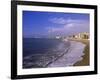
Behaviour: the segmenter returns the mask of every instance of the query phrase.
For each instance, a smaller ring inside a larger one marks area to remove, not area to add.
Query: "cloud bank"
[[[57,25],[55,26],[51,26],[46,28],[48,33],[50,34],[61,35],[66,35],[75,34],[81,32],[89,32],[89,25],[90,27],[89,22],[88,20],[74,19],[70,19],[72,18],[65,19],[61,17],[59,18],[53,18],[49,20],[52,24],[56,24]],[[60,27],[56,26],[59,25],[60,25]]]

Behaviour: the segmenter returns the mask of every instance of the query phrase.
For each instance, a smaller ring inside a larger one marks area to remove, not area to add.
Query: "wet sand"
[[[84,52],[85,44],[81,43],[82,42],[70,41],[71,46],[70,47],[67,53],[65,54],[56,61],[47,66],[50,67],[59,67],[72,66],[77,62],[82,60],[84,58],[82,56],[84,55],[83,50]]]
[[[85,55],[83,55],[83,60],[80,61],[74,64],[74,66],[88,66],[89,65],[89,61],[90,57],[89,58],[90,54],[88,53],[90,53],[89,49],[90,51],[89,46],[89,40],[74,40],[76,41],[84,43],[86,46],[84,50]]]

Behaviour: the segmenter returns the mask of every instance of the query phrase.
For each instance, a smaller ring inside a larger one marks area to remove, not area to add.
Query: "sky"
[[[76,34],[82,32],[89,32],[89,26],[90,28],[89,22],[90,24],[89,14],[77,13],[69,13],[53,12],[41,12],[37,11],[39,12],[33,11],[23,11],[23,37],[38,37],[36,36],[40,37],[55,36],[66,36]]]

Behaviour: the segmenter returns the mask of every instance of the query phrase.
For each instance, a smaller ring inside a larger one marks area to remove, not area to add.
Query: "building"
[[[81,39],[89,39],[89,33],[85,32],[81,33],[79,33],[75,35],[70,36],[70,38]]]
[[[59,36],[54,37],[57,39],[58,39],[62,38]]]

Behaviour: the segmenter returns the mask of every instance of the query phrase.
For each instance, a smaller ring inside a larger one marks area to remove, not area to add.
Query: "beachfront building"
[[[81,39],[89,39],[89,33],[85,32],[81,33],[77,33],[79,34],[69,36],[70,38]]]
[[[54,37],[57,39],[58,39],[62,38],[59,36]]]

